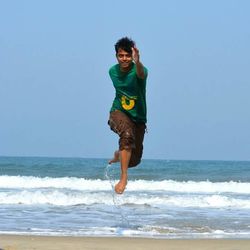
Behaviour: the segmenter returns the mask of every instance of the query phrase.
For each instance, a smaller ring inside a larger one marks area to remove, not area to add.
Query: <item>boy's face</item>
[[[116,55],[118,62],[122,71],[126,71],[129,70],[133,60],[132,57],[132,53],[129,53],[122,49],[118,49],[118,51]]]

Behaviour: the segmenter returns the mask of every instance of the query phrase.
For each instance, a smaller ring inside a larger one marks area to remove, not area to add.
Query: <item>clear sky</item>
[[[127,36],[135,40],[140,51],[142,61],[149,71],[147,86],[148,120],[148,133],[145,138],[144,158],[157,159],[250,160],[250,1],[236,0],[191,0],[119,1],[115,0],[67,1],[58,0],[28,1],[8,1],[0,0],[0,155],[17,156],[54,156],[77,157],[110,158],[117,145],[117,137],[109,128],[107,124],[109,112],[114,95],[114,89],[108,75],[109,67],[116,63],[114,45],[119,38]]]

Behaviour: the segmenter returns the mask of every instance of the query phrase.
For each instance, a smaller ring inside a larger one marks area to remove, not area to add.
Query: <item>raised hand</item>
[[[139,51],[136,47],[132,47],[132,56],[134,63],[138,63],[140,60]]]

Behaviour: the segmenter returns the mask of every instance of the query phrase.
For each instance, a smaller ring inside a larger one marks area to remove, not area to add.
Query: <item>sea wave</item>
[[[201,181],[197,182],[193,181],[178,181],[170,180],[156,181],[137,180],[133,181],[129,181],[127,187],[127,191],[160,191],[188,193],[207,193],[214,194],[223,193],[250,194],[250,182],[237,182],[233,181],[225,182],[219,182]],[[49,188],[66,189],[84,191],[107,191],[111,189],[110,180],[92,179],[88,179],[73,177],[64,177],[60,178],[44,177],[44,178],[28,176],[10,176],[4,175],[0,177],[0,189],[19,189],[23,188],[27,189],[40,188]],[[112,180],[113,184],[118,180]]]
[[[115,180],[110,181],[98,179],[94,180],[72,177],[55,178],[49,177],[44,178],[28,176],[0,176],[0,204],[24,204],[28,205],[47,204],[58,206],[91,205],[99,204],[112,205],[128,205],[139,205],[157,207],[166,206],[212,208],[250,208],[249,192],[250,190],[250,183],[231,182],[218,182],[214,183],[209,181],[203,182],[193,182],[195,181],[180,182],[172,180],[156,181],[137,180],[133,181],[129,181],[126,192],[123,196],[116,196],[112,190]]]
[[[111,206],[115,205],[142,206],[163,207],[161,206],[180,207],[188,207],[211,208],[235,208],[250,209],[250,200],[241,198],[222,195],[214,195],[216,194],[208,195],[177,195],[173,194],[171,195],[159,193],[150,194],[146,193],[126,193],[123,195],[118,197],[111,192],[97,192],[95,193],[91,192],[71,191],[67,190],[35,189],[33,190],[30,189],[26,190],[14,190],[6,192],[0,192],[0,204],[4,204],[15,205],[19,204],[32,205],[41,205],[45,204],[49,205],[58,206],[93,205],[98,205],[98,204]]]

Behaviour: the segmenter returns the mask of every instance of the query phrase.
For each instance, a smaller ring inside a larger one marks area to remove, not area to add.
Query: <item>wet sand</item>
[[[117,249],[122,250],[159,250],[163,249],[170,250],[232,250],[250,250],[250,240],[226,239],[184,239],[186,240],[178,239],[158,239],[114,237],[66,237],[44,236],[24,236],[4,235],[0,235],[0,250],[65,250],[69,249],[80,250],[113,250]]]

